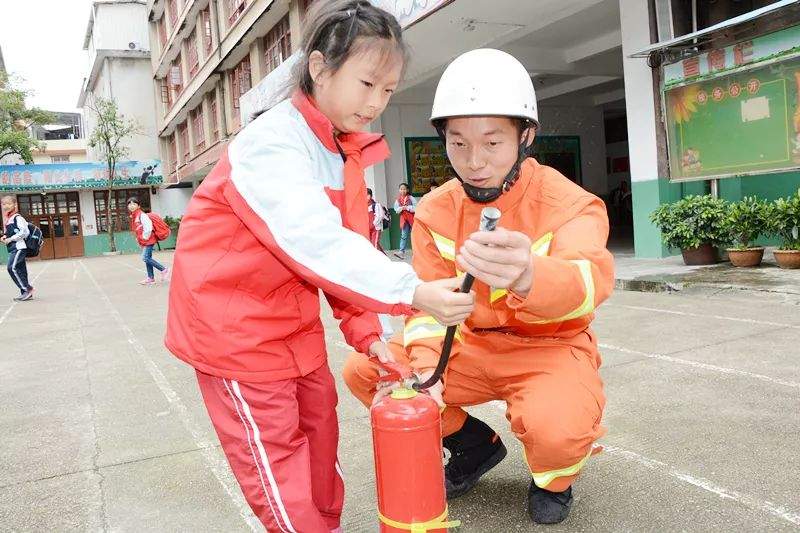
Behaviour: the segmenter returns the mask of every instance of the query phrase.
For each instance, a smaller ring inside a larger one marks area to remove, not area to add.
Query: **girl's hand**
[[[533,267],[531,253],[531,242],[527,235],[520,232],[509,231],[503,228],[499,228],[491,232],[485,231],[472,234],[459,251],[457,261],[461,269],[490,286],[499,289],[507,289],[522,297],[526,297],[531,289],[533,274]]]
[[[396,362],[395,358],[389,349],[387,343],[380,341],[376,341],[370,345],[369,350],[369,355],[378,358],[379,361],[383,363],[392,363]]]
[[[415,291],[412,303],[414,308],[429,314],[441,324],[447,326],[457,325],[467,319],[474,309],[475,301],[474,293],[465,293],[456,292],[460,287],[462,282],[461,278],[449,278],[420,284]]]

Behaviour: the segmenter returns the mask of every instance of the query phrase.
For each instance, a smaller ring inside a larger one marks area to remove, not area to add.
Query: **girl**
[[[404,259],[414,220],[414,215],[416,207],[416,201],[414,197],[409,194],[409,187],[407,183],[402,183],[399,188],[399,195],[394,205],[394,211],[400,215],[401,240],[400,241],[400,250],[394,254],[397,258]]]
[[[379,251],[383,252],[380,242],[381,234],[383,230],[383,223],[385,215],[384,207],[379,203],[373,199],[373,194],[372,190],[368,188],[367,190],[368,204],[368,211],[372,220],[370,222],[369,240]]]
[[[370,244],[364,169],[390,155],[382,136],[361,131],[382,113],[401,78],[406,54],[399,25],[391,15],[363,0],[334,0],[316,3],[308,15],[293,95],[259,116],[232,141],[218,163],[194,194],[183,219],[173,269],[165,344],[172,353],[196,368],[200,391],[227,458],[251,508],[269,531],[338,532],[344,488],[337,457],[338,435],[336,385],[327,363],[324,329],[320,318],[319,290],[324,292],[348,344],[385,361],[391,360],[376,313],[405,314],[413,308],[424,309],[444,324],[457,324],[470,315],[473,295],[453,292],[460,282],[454,278],[423,284],[408,264],[391,261]]]
[[[9,256],[8,261],[8,272],[15,284],[20,290],[20,296],[13,299],[17,301],[25,301],[33,299],[33,287],[29,284],[26,263],[27,248],[25,242],[29,234],[27,221],[19,214],[17,201],[15,196],[3,196],[1,200],[4,224],[4,233],[0,240],[7,248]]]
[[[153,225],[149,216],[142,210],[137,197],[132,197],[128,199],[127,206],[130,216],[130,228],[134,233],[138,243],[142,248],[142,259],[146,267],[147,277],[139,283],[142,285],[155,285],[154,273],[154,269],[160,270],[161,275],[161,281],[167,281],[169,274],[169,268],[163,266],[159,262],[152,258],[153,248],[157,241],[156,237],[153,230]]]

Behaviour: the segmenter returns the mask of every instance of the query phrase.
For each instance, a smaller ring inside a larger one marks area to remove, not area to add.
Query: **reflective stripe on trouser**
[[[459,407],[482,404],[492,400],[505,401],[512,430],[524,446],[526,459],[537,486],[553,491],[561,491],[569,487],[586,463],[594,442],[604,434],[600,421],[605,403],[602,382],[597,371],[600,359],[589,333],[582,333],[573,339],[547,340],[533,338],[527,339],[501,334],[484,334],[477,336],[466,332],[458,355],[450,360],[445,378],[444,400],[448,407],[442,413],[443,435],[448,436],[462,427],[467,414]],[[363,354],[352,354],[345,364],[344,379],[353,394],[367,406],[371,403],[378,374],[374,365]],[[398,362],[409,364],[409,357],[399,336],[388,345]]]
[[[8,272],[15,284],[23,294],[30,286],[28,280],[27,268],[26,261],[27,253],[25,249],[16,249],[10,252],[9,251],[8,268]]]
[[[302,378],[260,383],[247,383],[219,378],[197,371],[198,382],[208,412],[233,472],[250,507],[269,532],[290,532],[329,531],[339,527],[345,487],[337,460],[338,426],[335,409],[337,401],[334,379],[326,365]]]

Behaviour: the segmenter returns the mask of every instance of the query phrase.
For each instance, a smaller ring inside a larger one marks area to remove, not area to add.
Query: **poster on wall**
[[[456,176],[454,169],[450,166],[444,145],[438,137],[410,137],[405,139],[407,173],[412,195],[419,196],[428,193],[432,182],[440,185]]]
[[[800,167],[800,56],[779,61],[665,90],[665,108],[670,160],[671,178],[679,181],[714,178],[754,173],[787,170]]]
[[[109,186],[109,172],[106,164],[98,162],[86,163],[63,163],[20,165],[0,165],[0,191],[40,191],[96,188],[101,190]],[[114,187],[153,185],[160,185],[163,181],[163,172],[160,160],[130,161],[119,161],[116,165]]]

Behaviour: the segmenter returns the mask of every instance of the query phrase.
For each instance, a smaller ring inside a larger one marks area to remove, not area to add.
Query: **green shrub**
[[[717,246],[729,243],[729,237],[724,228],[727,206],[727,201],[706,196],[688,196],[674,203],[662,205],[653,212],[650,217],[651,222],[659,228],[667,245],[681,250],[695,248],[707,243]]]

